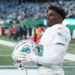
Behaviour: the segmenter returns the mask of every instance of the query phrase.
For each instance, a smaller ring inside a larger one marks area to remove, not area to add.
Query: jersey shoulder
[[[51,27],[53,31],[54,30],[57,31],[61,31],[65,32],[65,31],[70,33],[70,32],[69,28],[62,24],[57,24]]]
[[[64,44],[68,44],[68,43],[70,40],[71,39],[70,34],[70,30],[65,26],[61,24],[60,25],[58,24],[53,26],[54,34],[55,37],[54,38],[55,40],[54,41],[55,43],[59,43],[59,42]]]

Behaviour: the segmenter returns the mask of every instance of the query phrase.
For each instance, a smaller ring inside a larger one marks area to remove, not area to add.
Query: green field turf
[[[73,42],[70,43],[68,48],[67,53],[70,53],[75,54],[75,43],[72,43],[75,42],[74,40]]]
[[[9,65],[13,63],[11,57],[12,52],[12,48],[7,46],[1,45],[0,46],[0,65]]]

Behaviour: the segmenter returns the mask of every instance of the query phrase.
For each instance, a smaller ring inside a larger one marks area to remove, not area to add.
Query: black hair
[[[59,14],[60,14],[60,16],[64,19],[65,19],[67,14],[63,8],[57,6],[51,5],[50,7],[49,5],[47,12],[50,10],[54,10],[55,11]]]

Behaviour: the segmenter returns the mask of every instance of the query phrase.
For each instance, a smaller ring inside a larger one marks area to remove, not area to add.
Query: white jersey
[[[57,25],[53,25],[53,26],[48,28],[43,35],[40,41],[40,42],[39,46],[41,51],[40,52],[40,56],[37,57],[37,59],[39,63],[39,64],[46,65],[47,66],[48,64],[48,66],[55,65],[62,65],[64,57],[64,53],[65,54],[69,43],[71,38],[70,36],[70,32],[68,28],[61,24],[55,24]]]

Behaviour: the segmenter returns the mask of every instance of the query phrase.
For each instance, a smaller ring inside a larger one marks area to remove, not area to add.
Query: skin
[[[52,10],[48,10],[47,17],[47,22],[46,20],[47,26],[49,26],[50,27],[56,24],[62,23],[63,19],[60,15],[60,14],[56,12],[57,11],[50,9]]]

